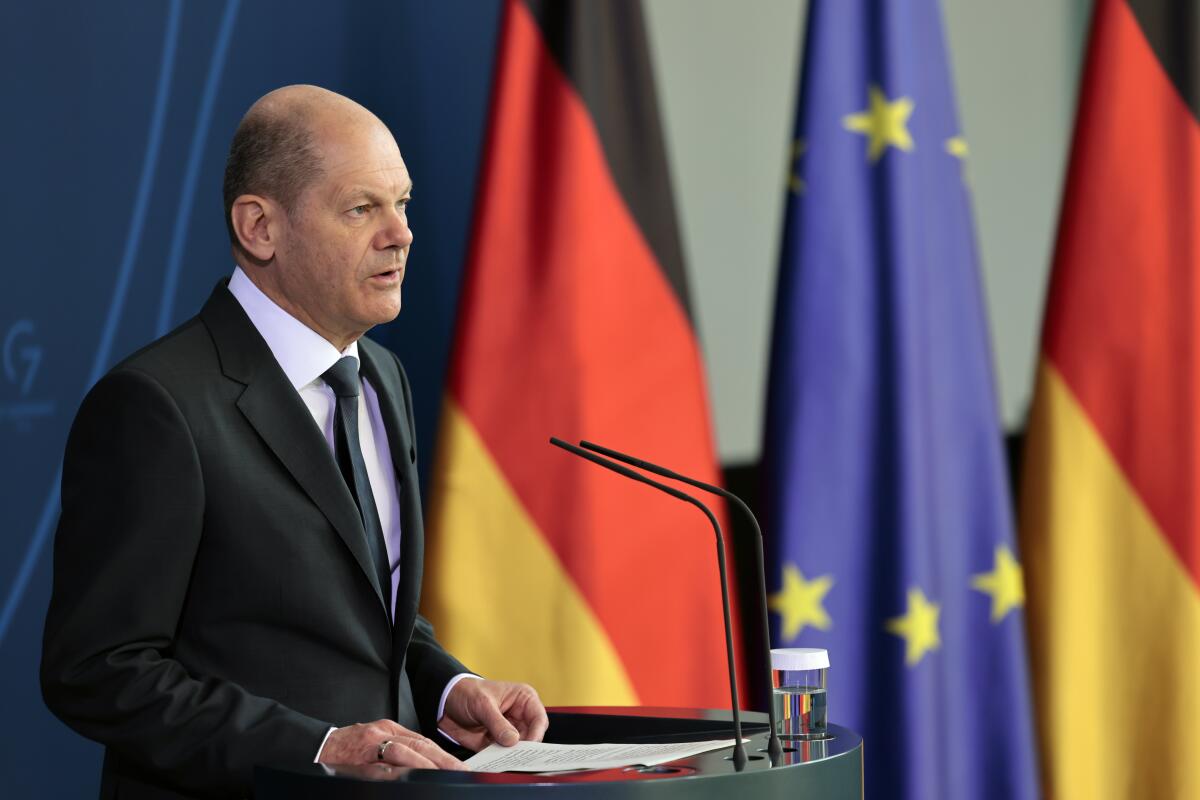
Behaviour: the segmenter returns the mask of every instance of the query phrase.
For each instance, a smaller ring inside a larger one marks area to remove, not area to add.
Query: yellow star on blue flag
[[[848,130],[868,136],[868,157],[872,164],[877,162],[887,147],[892,146],[904,151],[911,151],[914,147],[913,139],[907,127],[907,123],[916,105],[909,97],[901,97],[891,102],[878,86],[872,85],[869,89],[869,107],[861,112],[847,115],[843,118],[843,126]]]
[[[886,624],[886,630],[904,639],[906,644],[905,663],[911,667],[917,664],[929,652],[937,649],[942,645],[938,627],[940,612],[940,605],[929,601],[920,588],[910,588],[907,595],[907,610],[904,615],[888,620]]]
[[[795,193],[802,193],[805,189],[805,183],[799,172],[799,161],[806,149],[806,145],[803,139],[797,139],[792,143],[788,177],[788,186],[790,190]]]
[[[1022,568],[1007,545],[1002,544],[995,547],[994,566],[993,571],[972,575],[971,584],[973,588],[990,596],[992,600],[991,619],[993,623],[999,622],[1011,611],[1024,605],[1025,595]]]
[[[782,633],[785,640],[794,641],[807,624],[819,630],[828,630],[832,624],[823,604],[824,597],[833,585],[833,576],[824,575],[808,581],[794,564],[789,564],[784,567],[782,590],[769,598],[769,607],[783,617]]]

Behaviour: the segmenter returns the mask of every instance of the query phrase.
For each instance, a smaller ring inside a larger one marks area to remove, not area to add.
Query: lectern
[[[739,773],[730,761],[728,748],[651,767],[631,767],[549,775],[514,773],[478,773],[396,768],[384,773],[380,768],[328,770],[318,764],[258,766],[255,773],[256,800],[361,800],[421,798],[462,798],[486,800],[532,797],[576,799],[592,798],[639,799],[679,798],[731,800],[735,798],[841,800],[860,800],[863,796],[862,740],[856,733],[838,726],[829,726],[829,738],[817,741],[783,741],[786,749],[777,765],[772,766],[765,752],[768,728],[765,713],[743,712],[743,732],[752,761]],[[604,742],[621,743],[674,742],[732,738],[731,714],[727,711],[660,708],[588,707],[549,709],[551,723],[545,741],[575,744]]]

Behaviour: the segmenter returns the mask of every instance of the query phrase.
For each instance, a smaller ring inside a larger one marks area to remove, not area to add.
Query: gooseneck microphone
[[[750,522],[757,536],[757,545],[754,549],[759,587],[758,592],[764,647],[768,652],[764,654],[764,665],[766,672],[766,687],[772,686],[770,666],[770,639],[768,613],[766,596],[763,537],[760,525],[752,511],[742,499],[725,489],[681,474],[667,468],[583,439],[578,446],[660,476],[679,481],[725,498],[737,506]],[[772,764],[776,764],[782,753],[782,747],[777,731],[774,702],[769,702],[768,707],[770,734],[767,750]]]
[[[723,536],[719,523],[710,509],[698,499],[682,491],[651,479],[633,470],[557,438],[551,436],[550,443],[586,460],[638,482],[651,486],[671,496],[695,506],[703,512],[713,527],[716,539],[717,556],[721,585],[725,636],[735,741],[732,761],[736,770],[741,772],[748,760],[743,742],[731,623],[731,618]]]

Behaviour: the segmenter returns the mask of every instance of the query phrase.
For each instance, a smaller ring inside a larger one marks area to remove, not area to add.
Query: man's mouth
[[[371,276],[370,282],[379,287],[391,287],[391,285],[400,285],[401,270],[397,269],[384,272],[379,272]]]

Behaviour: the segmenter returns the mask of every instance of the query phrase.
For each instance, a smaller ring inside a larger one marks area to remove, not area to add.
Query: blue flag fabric
[[[965,147],[955,110],[939,9],[935,0],[811,0],[777,299],[764,456],[773,647],[812,646],[830,649],[829,717],[864,735],[867,796],[922,798],[1021,798],[1038,796],[1038,787],[1024,634],[1023,583],[1016,547],[964,167]]]

